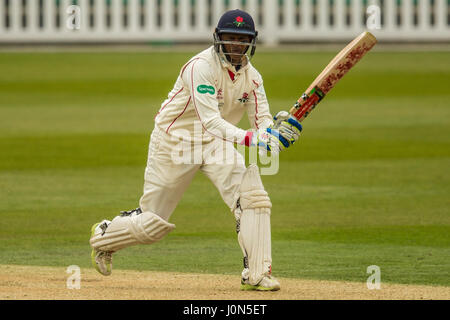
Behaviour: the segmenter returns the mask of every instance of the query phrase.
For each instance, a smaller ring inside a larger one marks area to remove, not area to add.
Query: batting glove
[[[270,128],[259,129],[256,131],[252,130],[248,131],[243,141],[240,142],[241,145],[245,145],[251,147],[257,146],[260,150],[259,154],[264,155],[268,153],[277,154],[281,151],[290,146],[290,142],[282,136],[277,129],[269,127]]]
[[[274,124],[273,128],[278,131],[281,136],[291,144],[293,144],[299,139],[302,129],[302,125],[298,122],[296,118],[291,115],[286,111],[279,111],[274,117]]]
[[[290,146],[289,141],[282,136],[279,131],[273,128],[267,128],[265,129],[259,129],[254,135],[252,141],[252,146],[257,146],[261,149],[267,152],[267,151],[273,154],[277,154],[281,151]]]

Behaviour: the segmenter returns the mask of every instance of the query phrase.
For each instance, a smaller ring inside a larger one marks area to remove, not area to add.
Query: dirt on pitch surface
[[[111,276],[106,277],[99,274],[93,269],[80,269],[80,289],[68,289],[68,283],[76,286],[76,282],[67,281],[71,274],[67,272],[67,268],[27,266],[0,265],[0,299],[25,300],[81,299],[86,300],[94,299],[99,300],[113,299],[120,300],[144,300],[148,299],[155,300],[290,300],[343,300],[381,300],[388,299],[393,300],[450,299],[450,287],[388,284],[381,283],[381,289],[368,290],[366,283],[278,278],[281,284],[281,290],[276,292],[243,292],[239,290],[239,276],[163,272],[115,270]]]

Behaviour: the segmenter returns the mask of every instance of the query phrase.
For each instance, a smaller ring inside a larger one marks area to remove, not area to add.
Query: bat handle
[[[295,113],[299,106],[299,104],[297,101],[291,109],[290,109],[289,113],[292,115]]]
[[[300,108],[302,103],[308,98],[308,95],[305,93],[303,93],[300,98],[299,100],[297,100],[293,107],[290,109],[289,113],[292,115],[294,115],[296,111]],[[300,104],[300,99],[301,101],[301,102]]]

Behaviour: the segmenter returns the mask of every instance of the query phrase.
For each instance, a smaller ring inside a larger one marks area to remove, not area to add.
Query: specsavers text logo
[[[197,91],[201,94],[205,94],[208,93],[212,95],[215,94],[215,90],[213,86],[204,85],[200,85],[197,87]]]

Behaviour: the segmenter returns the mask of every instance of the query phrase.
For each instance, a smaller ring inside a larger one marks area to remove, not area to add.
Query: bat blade
[[[338,53],[319,75],[311,84],[302,96],[297,101],[290,111],[290,112],[299,122],[305,119],[316,106],[339,81],[343,76],[361,60],[364,55],[374,47],[378,40],[369,32],[363,32]]]

